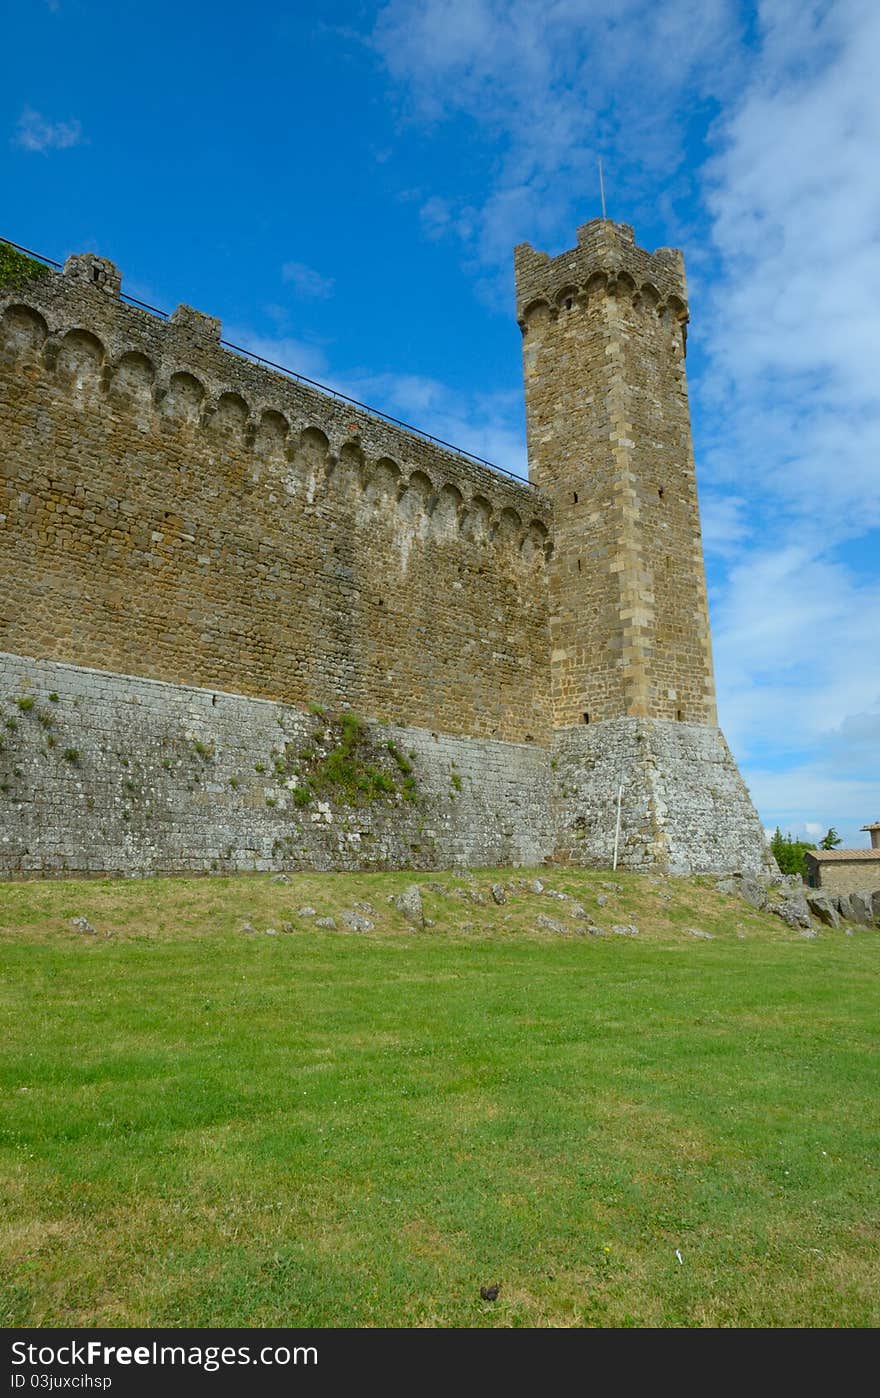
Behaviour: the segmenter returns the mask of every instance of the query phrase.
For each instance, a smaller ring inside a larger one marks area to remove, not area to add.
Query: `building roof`
[[[865,831],[869,831],[876,830],[880,829],[880,821],[869,824],[867,824],[859,829]]]
[[[880,861],[880,849],[869,848],[871,849],[856,849],[812,850],[806,851],[806,856],[821,862],[842,861]]]

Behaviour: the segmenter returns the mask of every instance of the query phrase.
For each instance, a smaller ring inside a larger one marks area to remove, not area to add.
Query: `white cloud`
[[[815,519],[820,498],[824,542],[880,526],[880,411],[876,354],[880,333],[880,181],[876,157],[880,144],[880,94],[875,61],[880,48],[880,8],[871,0],[847,0],[830,6],[817,0],[765,0],[759,11],[765,40],[742,99],[718,124],[719,152],[708,168],[708,201],[723,269],[709,316],[695,327],[698,336],[710,326],[712,373],[703,388],[715,405],[717,429],[704,462],[714,479],[743,481],[782,500],[787,514]]]
[[[477,391],[468,394],[453,390],[439,381],[428,377],[395,373],[354,373],[346,375],[344,391],[460,449],[468,451],[523,478],[528,474],[522,431],[522,406],[520,393],[515,392],[484,393]]]
[[[282,280],[291,285],[298,296],[304,299],[326,299],[332,292],[334,280],[319,273],[304,263],[289,260],[282,265]]]
[[[815,557],[793,544],[781,550],[751,550],[733,569],[726,589],[713,608],[713,633],[721,719],[733,746],[746,760],[772,749],[780,759],[810,750],[829,752],[834,738],[838,760],[843,761],[860,730],[845,728],[848,722],[880,698],[880,649],[875,618],[880,614],[880,583],[860,584],[843,565]],[[877,754],[870,776],[878,781]]]
[[[266,336],[243,327],[231,325],[223,327],[223,338],[275,364],[307,377],[324,382],[329,375],[329,369],[325,352],[319,346],[288,336]]]
[[[449,201],[438,196],[432,196],[419,208],[419,218],[426,235],[432,239],[440,237],[448,230],[452,218]]]
[[[391,0],[379,14],[372,40],[416,116],[429,124],[461,112],[481,127],[481,136],[494,141],[494,173],[481,208],[472,212],[459,209],[454,190],[435,193],[423,222],[430,237],[442,231],[431,215],[445,205],[442,227],[460,237],[482,266],[508,271],[512,245],[526,237],[552,244],[567,239],[592,203],[598,213],[597,152],[618,150],[609,191],[637,190],[639,171],[650,168],[671,177],[681,163],[685,106],[736,85],[738,66],[734,0],[679,0],[673,5],[650,0],[426,0]]]
[[[37,111],[26,107],[18,121],[12,144],[30,152],[42,153],[54,149],[59,150],[72,148],[82,143],[84,139],[80,122],[76,120],[56,122],[49,121]]]
[[[723,495],[716,492],[702,492],[700,502],[700,511],[703,545],[706,554],[715,554],[731,560],[741,553],[742,547],[749,534],[748,511],[748,502],[744,497],[735,495]]]
[[[813,831],[818,828],[821,837],[832,824],[837,829],[846,848],[868,848],[868,838],[860,829],[876,813],[876,784],[857,774],[839,774],[828,770],[821,764],[807,763],[781,773],[773,769],[756,769],[748,774],[748,783],[753,798],[771,832],[778,824],[784,833],[790,832],[797,838],[817,839]]]
[[[705,175],[721,274],[706,291],[708,315],[695,321],[711,366],[697,390],[709,406],[702,461],[710,503],[708,541],[725,521],[732,498],[748,500],[751,532],[725,553],[730,572],[714,594],[715,646],[720,715],[764,815],[801,826],[807,817],[855,830],[880,803],[880,721],[871,705],[880,705],[880,589],[875,566],[864,564],[880,524],[880,386],[876,370],[876,346],[880,339],[880,184],[875,153],[880,146],[880,92],[872,58],[880,45],[880,9],[862,0],[829,5],[813,0],[764,0],[759,12],[761,43],[749,80],[716,125],[717,152]]]

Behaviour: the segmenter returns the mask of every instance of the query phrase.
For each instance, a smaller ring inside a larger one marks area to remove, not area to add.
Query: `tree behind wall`
[[[770,842],[770,847],[782,874],[795,874],[806,877],[805,854],[816,847],[813,843],[806,841],[794,840],[790,832],[783,836],[778,825]],[[829,835],[837,833],[829,830]]]
[[[842,844],[842,840],[838,833],[834,827],[830,827],[825,835],[819,844],[819,848],[826,850],[832,850]]]

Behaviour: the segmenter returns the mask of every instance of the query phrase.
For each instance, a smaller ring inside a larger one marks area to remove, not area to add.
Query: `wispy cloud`
[[[80,122],[75,120],[52,122],[32,108],[25,108],[17,123],[15,132],[12,138],[12,144],[29,152],[44,153],[50,150],[63,150],[82,144],[84,139]]]
[[[711,500],[748,500],[750,533],[732,541],[724,556],[728,568],[715,595],[715,641],[721,713],[764,811],[782,819],[807,814],[848,825],[855,840],[860,802],[863,821],[880,802],[880,585],[875,568],[880,542],[880,390],[875,349],[880,340],[880,183],[876,176],[876,152],[880,144],[880,96],[871,56],[880,46],[880,10],[866,0],[829,5],[813,0],[765,0],[760,9],[760,46],[739,100],[727,108],[715,127],[716,152],[704,175],[719,263],[703,323],[695,328],[710,365],[696,389],[713,411],[705,417],[703,463]]]
[[[288,335],[268,336],[239,325],[223,325],[224,338],[281,367],[329,385],[331,375],[326,355],[323,348]]]
[[[425,237],[459,239],[474,278],[498,304],[512,244],[525,238],[552,252],[571,245],[574,225],[590,214],[597,152],[610,156],[616,198],[608,212],[636,224],[662,217],[666,240],[688,246],[698,372],[690,387],[702,410],[697,444],[705,545],[709,559],[720,714],[764,815],[799,828],[833,822],[851,834],[880,803],[880,658],[876,619],[880,612],[880,384],[876,367],[880,328],[880,86],[876,79],[880,10],[873,0],[759,0],[745,31],[742,6],[718,0],[388,0],[371,36],[412,120],[429,136],[452,116],[473,122],[488,170],[481,199],[442,184],[422,193],[418,212]]]
[[[766,0],[761,9],[763,44],[741,101],[717,124],[719,152],[707,169],[708,202],[722,267],[709,317],[698,327],[713,365],[702,391],[712,395],[718,429],[711,437],[705,465],[718,479],[749,478],[783,502],[787,514],[814,520],[820,512],[824,542],[880,525],[880,389],[876,361],[880,330],[880,180],[877,176],[877,152],[880,147],[880,92],[874,58],[880,50],[880,10],[872,0],[851,0],[834,6],[807,0]]]
[[[390,372],[372,373],[354,371],[343,377],[344,391],[461,449],[466,450],[524,478],[528,473],[522,431],[522,404],[519,392],[462,393],[431,377]]]
[[[441,192],[424,207],[423,224],[432,238],[445,229],[461,238],[474,258],[487,269],[507,271],[512,244],[526,237],[557,245],[582,216],[586,191],[597,193],[596,154],[618,149],[618,192],[637,190],[642,171],[663,168],[669,178],[682,162],[685,108],[736,85],[739,56],[733,0],[684,0],[660,5],[648,0],[393,0],[380,12],[372,40],[415,117],[431,124],[462,113],[496,141],[494,175],[479,209],[463,212],[452,190]]]
[[[335,280],[324,276],[302,262],[288,261],[282,265],[282,281],[291,285],[295,293],[303,299],[325,299],[331,295]]]
[[[805,752],[834,749],[837,763],[846,760],[848,751],[859,764],[867,754],[854,751],[862,728],[849,726],[857,715],[880,703],[880,648],[876,643],[876,619],[880,612],[880,581],[862,582],[842,563],[816,556],[793,542],[780,550],[744,550],[714,608],[716,669],[728,733],[735,747],[749,760],[764,761],[771,752],[779,759],[795,758]],[[877,756],[875,752],[872,777],[877,781]]]
[[[703,547],[707,555],[714,554],[728,560],[734,559],[740,554],[750,535],[750,525],[748,517],[749,503],[743,496],[704,491],[701,496],[700,507]]]

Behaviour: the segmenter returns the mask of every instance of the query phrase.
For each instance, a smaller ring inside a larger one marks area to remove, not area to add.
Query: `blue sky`
[[[222,317],[226,335],[515,470],[525,465],[519,334],[512,315],[511,247],[523,239],[554,253],[573,245],[575,225],[599,214],[596,157],[604,159],[609,216],[633,224],[641,246],[682,245],[687,259],[692,320],[688,359],[722,724],[767,825],[817,836],[834,823],[850,845],[866,843],[857,827],[880,816],[880,58],[880,5],[866,0],[391,0],[384,4],[155,3],[139,8],[74,0],[22,0],[4,20],[8,62],[0,102],[0,233],[60,260],[72,251],[97,250],[122,266],[125,290],[170,310],[181,300]]]

